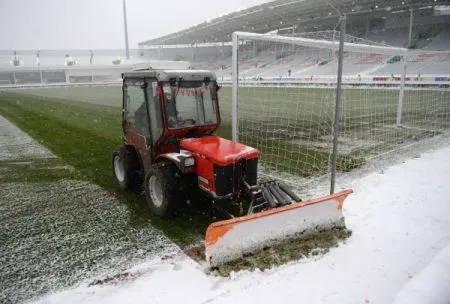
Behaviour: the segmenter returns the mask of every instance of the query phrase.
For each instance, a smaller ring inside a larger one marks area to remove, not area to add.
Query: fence
[[[42,67],[28,67],[24,66],[14,67],[6,67],[0,68],[0,88],[34,87],[39,86],[60,86],[88,84],[116,84],[121,82],[121,75],[125,72],[143,68],[166,69],[184,69],[189,67],[189,63],[181,61],[144,61],[140,63],[129,64],[96,66],[64,66]]]

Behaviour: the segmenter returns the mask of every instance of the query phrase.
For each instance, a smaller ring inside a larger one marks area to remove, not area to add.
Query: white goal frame
[[[334,41],[320,40],[297,37],[290,37],[268,34],[261,34],[245,32],[234,32],[232,36],[232,119],[232,137],[233,141],[238,142],[239,138],[238,134],[239,130],[239,114],[238,110],[239,100],[239,62],[238,53],[241,39],[245,39],[284,43],[294,45],[339,51],[339,57],[338,70],[336,76],[336,98],[335,109],[332,134],[333,134],[330,168],[331,176],[330,194],[334,193],[335,185],[337,155],[338,151],[337,147],[339,135],[339,123],[341,104],[341,97],[343,56],[344,52],[366,53],[374,53],[388,55],[397,55],[402,56],[404,63],[404,70],[401,79],[400,91],[397,110],[397,125],[400,125],[404,94],[406,74],[406,58],[411,52],[405,48],[370,45],[366,45],[354,43],[345,43],[345,30],[346,18],[345,15],[340,17],[340,37],[339,41]]]
[[[277,42],[310,47],[334,50],[339,50],[339,41],[330,41],[296,37],[292,37],[269,34],[262,34],[246,32],[234,32],[232,35],[232,116],[232,139],[237,142],[239,141],[238,134],[238,89],[239,81],[238,56],[239,40],[244,39],[251,39],[263,41]],[[370,52],[380,54],[391,55],[394,53],[404,57],[422,53],[411,51],[405,48],[368,45],[344,42],[344,51],[359,52]],[[403,75],[402,74],[401,92],[404,90],[404,84],[406,76],[406,68]],[[404,93],[400,93],[399,104],[399,112],[401,112],[402,95]],[[336,74],[336,79],[339,77]]]

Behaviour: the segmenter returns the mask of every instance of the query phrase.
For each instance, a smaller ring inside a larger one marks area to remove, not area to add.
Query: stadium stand
[[[276,33],[281,35],[330,40],[339,38],[335,29],[339,15],[338,10],[347,14],[347,42],[407,47],[409,43],[411,48],[418,48],[431,53],[408,58],[408,74],[416,74],[446,76],[450,73],[450,61],[447,54],[437,54],[433,51],[450,51],[450,15],[442,13],[442,7],[450,7],[450,0],[412,0],[408,1],[372,0],[345,0],[335,1],[337,7],[333,8],[328,0],[276,0],[217,18],[165,36],[141,42],[138,49],[131,50],[131,60],[128,64],[146,61],[168,60],[173,61],[188,61],[193,69],[209,69],[215,71],[219,79],[226,80],[231,77],[231,36],[234,31],[245,31],[259,33]],[[73,58],[76,66],[93,68],[105,66],[113,67],[124,54],[124,50],[99,50],[23,51],[17,50],[20,68],[14,75],[4,70],[14,67],[12,51],[0,51],[0,85],[14,83],[35,83],[43,78],[50,83],[94,81],[104,79],[117,79],[117,73],[111,78],[103,73],[81,72],[74,75],[64,72],[64,63],[68,55]],[[255,79],[301,77],[312,75],[335,75],[337,67],[336,56],[331,53],[304,51],[298,47],[269,44],[260,44],[256,47],[250,43],[241,45],[240,74],[244,79]],[[366,54],[356,57],[346,54],[343,74],[348,76],[359,75],[366,76],[371,75],[387,77],[403,73],[403,65],[398,58],[376,54]],[[409,24],[412,11],[413,23],[411,41],[409,42]],[[41,73],[30,67],[42,69]]]
[[[231,76],[231,45],[219,45],[230,41],[232,32],[237,30],[261,33],[277,33],[281,35],[321,39],[331,39],[322,33],[332,32],[336,25],[338,16],[326,0],[310,1],[297,1],[277,0],[230,14],[172,34],[142,42],[139,45],[142,50],[159,45],[176,48],[178,53],[190,54],[192,68],[208,68],[216,71],[219,78],[225,79]],[[411,47],[429,50],[450,50],[450,41],[449,37],[450,19],[448,15],[436,14],[437,8],[450,4],[449,0],[413,1],[358,1],[358,5],[353,1],[341,0],[337,8],[348,14],[347,31],[353,42],[407,47],[409,43],[409,23],[412,9],[414,19],[411,38]],[[332,75],[336,73],[337,63],[332,54],[304,54],[296,48],[281,59],[274,55],[274,46],[259,46],[256,52],[247,51],[245,45],[239,48],[244,57],[240,59],[240,75],[245,79],[276,77],[295,77],[305,75]],[[348,58],[343,71],[344,75],[388,75],[401,73],[404,65],[400,62],[390,62],[390,57],[377,54],[368,54],[358,58]],[[431,55],[411,59],[409,73],[433,74],[438,73],[449,74],[450,64],[445,56]],[[166,50],[163,55],[157,54],[161,59],[173,59],[173,52]],[[216,43],[217,47],[202,47],[202,45]],[[194,47],[178,48],[179,45],[193,45]],[[150,51],[150,57],[157,55]]]
[[[430,50],[441,51],[449,50],[450,48],[450,26],[449,24],[447,28],[446,28],[431,40],[431,42],[425,47]]]

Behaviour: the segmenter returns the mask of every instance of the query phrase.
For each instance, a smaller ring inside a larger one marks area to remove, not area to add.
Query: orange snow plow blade
[[[205,255],[209,266],[216,266],[242,257],[246,254],[256,251],[265,247],[273,245],[304,232],[324,229],[336,227],[345,227],[344,218],[342,212],[343,203],[346,197],[353,192],[350,188],[340,192],[303,202],[299,202],[227,220],[217,222],[210,224],[206,231],[205,244]]]

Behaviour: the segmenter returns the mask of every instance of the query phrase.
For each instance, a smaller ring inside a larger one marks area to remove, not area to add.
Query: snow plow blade
[[[342,212],[343,203],[346,197],[353,192],[350,188],[337,193],[302,202],[298,202],[243,216],[217,222],[210,224],[206,231],[205,244],[205,250],[206,260],[210,267],[216,266],[239,258],[268,246],[274,245],[299,234],[311,231],[337,227],[345,227],[344,218]]]

